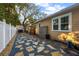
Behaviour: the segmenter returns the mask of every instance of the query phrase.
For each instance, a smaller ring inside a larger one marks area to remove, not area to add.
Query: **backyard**
[[[10,43],[7,47],[13,46],[11,47],[13,48],[5,48],[4,50],[0,55],[3,55],[6,56],[4,55],[9,56],[78,56],[79,54],[79,52],[76,50],[72,49],[68,49],[66,44],[56,41],[49,40],[41,39],[34,35],[30,35],[25,33],[20,33],[18,34],[17,34],[15,38],[11,39],[15,42],[14,43]],[[10,49],[12,50],[7,50]]]
[[[45,4],[26,3],[1,3],[0,6],[0,34],[1,32],[0,37],[0,56],[79,56],[79,22],[78,24],[79,20],[78,20],[79,18],[79,4],[63,3],[65,4],[53,4],[53,3],[51,4],[49,3],[45,5]],[[55,11],[56,13],[54,14],[53,12]],[[51,11],[52,9],[53,11]],[[78,50],[77,48],[78,46]],[[47,10],[44,10],[45,9]]]

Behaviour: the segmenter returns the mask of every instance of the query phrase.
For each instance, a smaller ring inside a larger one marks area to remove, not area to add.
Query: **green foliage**
[[[44,14],[42,14],[39,10],[39,9],[35,4],[31,3],[0,3],[0,20],[1,22],[4,18],[8,24],[9,23],[10,23],[15,26],[20,24],[20,19],[18,18],[24,16],[22,17],[24,17],[23,22],[23,23],[27,24],[26,23],[28,22],[25,23],[26,19],[29,19],[29,22],[33,24],[34,23],[36,18],[38,19],[43,17]],[[42,17],[40,16],[41,14],[42,16]],[[18,12],[17,10],[18,7]],[[17,6],[17,7],[16,8],[16,6]],[[21,15],[22,15],[23,16],[21,16]]]
[[[0,6],[0,20],[2,21],[4,18],[6,21],[6,23],[10,23],[15,26],[19,24],[20,24],[20,22],[18,18],[18,15],[15,8],[16,4],[8,3],[1,3]]]
[[[38,10],[41,9],[37,7],[39,6],[37,6],[33,3],[27,3],[25,4],[17,4],[17,5],[19,12],[19,16],[22,15],[23,19],[22,25],[23,23],[23,26],[25,22],[28,18],[30,22],[30,18],[31,19],[32,19],[31,21],[33,22],[32,20],[34,20],[37,18],[39,19],[40,16],[40,18],[44,17],[39,15],[43,15],[41,14],[45,15]],[[26,23],[28,23],[27,21]]]

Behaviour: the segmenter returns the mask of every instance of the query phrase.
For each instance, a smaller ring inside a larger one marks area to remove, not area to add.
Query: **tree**
[[[27,3],[25,4],[19,4],[17,5],[18,9],[17,8],[19,16],[22,17],[23,17],[22,25],[23,25],[25,32],[26,30],[27,25],[29,25],[27,19],[30,20],[28,21],[32,23],[36,20],[35,19],[43,18],[42,17],[42,15],[40,18],[40,15],[44,14],[39,11],[40,7],[39,9],[35,4],[31,3]],[[33,22],[31,22],[31,21],[32,21]]]
[[[0,20],[1,20],[5,19],[6,21],[6,23],[10,23],[15,26],[21,23],[20,22],[18,19],[18,15],[16,11],[15,6],[17,4],[14,4],[10,3],[12,4],[8,3],[4,3],[6,4],[1,3],[0,6]]]

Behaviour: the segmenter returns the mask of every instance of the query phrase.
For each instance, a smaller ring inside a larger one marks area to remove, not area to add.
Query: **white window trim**
[[[52,30],[55,31],[59,31],[57,30],[53,30],[53,19],[58,19],[58,17],[56,17],[52,19]],[[59,20],[57,21],[59,22]],[[58,23],[58,24],[59,24],[60,23]],[[59,28],[59,25],[58,26]]]
[[[57,17],[52,18],[52,31],[56,31],[67,32],[71,32],[72,30],[72,13],[71,12]],[[61,19],[60,21],[61,17],[63,17],[68,16],[69,14],[69,30],[61,30],[61,23],[60,25]],[[54,30],[53,27],[53,19],[58,19],[59,25],[58,26],[58,30]]]

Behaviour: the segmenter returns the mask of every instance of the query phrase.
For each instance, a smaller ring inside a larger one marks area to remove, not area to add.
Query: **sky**
[[[60,10],[70,6],[74,4],[72,3],[33,3],[36,5],[40,7],[40,11],[46,14],[48,15],[46,16],[53,14],[58,11],[60,11]],[[23,19],[22,15],[20,18],[22,23],[23,22],[22,18]]]
[[[41,8],[40,11],[45,13],[45,14],[49,15],[61,10],[62,9],[63,9],[72,5],[74,4],[72,3],[34,3]]]

